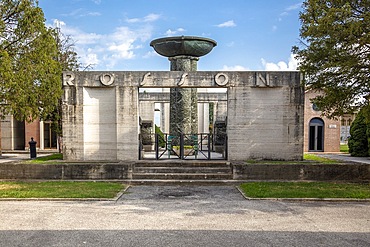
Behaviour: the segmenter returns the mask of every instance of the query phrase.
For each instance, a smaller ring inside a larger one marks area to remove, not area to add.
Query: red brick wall
[[[329,119],[323,116],[321,116],[321,112],[313,110],[312,104],[310,100],[320,93],[310,90],[310,91],[306,91],[305,96],[304,125],[305,123],[304,130],[304,151],[308,153],[309,147],[309,126],[311,119],[316,118],[321,118],[324,122],[324,152],[340,152],[340,121],[338,120]]]
[[[30,123],[25,122],[25,145],[26,149],[29,149],[29,143],[28,143],[31,139],[32,136],[35,139],[33,140],[37,142],[37,146],[39,149],[40,145],[40,123],[38,119]]]

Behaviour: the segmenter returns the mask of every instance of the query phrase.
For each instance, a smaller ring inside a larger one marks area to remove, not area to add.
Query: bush
[[[364,157],[369,155],[369,148],[368,127],[363,109],[360,110],[360,111],[353,122],[350,129],[350,135],[351,135],[348,141],[349,150],[350,156]]]
[[[164,135],[160,128],[156,125],[155,126],[155,133],[158,134],[159,134],[159,146],[163,148],[165,147],[165,140]]]

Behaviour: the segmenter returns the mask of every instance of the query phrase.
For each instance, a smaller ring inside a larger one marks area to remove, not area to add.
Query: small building
[[[14,117],[10,115],[1,120],[1,149],[4,151],[29,150],[29,145],[28,143],[31,139],[32,136],[37,143],[37,148],[41,150],[47,150],[58,149],[58,142],[56,133],[52,127],[52,123],[48,121],[41,121],[37,119],[30,123],[23,121],[17,121]]]
[[[322,115],[322,113],[315,104],[310,101],[321,93],[319,91],[311,90],[307,90],[305,93],[304,121],[304,152],[340,152],[341,128],[341,123],[339,119],[330,119]]]

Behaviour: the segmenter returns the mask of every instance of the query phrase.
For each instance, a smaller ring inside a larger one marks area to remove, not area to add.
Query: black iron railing
[[[179,159],[183,160],[190,159],[200,159],[204,160],[223,159],[227,159],[227,137],[225,134],[224,142],[215,144],[213,134],[204,133],[196,134],[190,134],[170,135],[165,133],[163,134],[154,134],[152,145],[144,145],[140,144],[139,159]]]

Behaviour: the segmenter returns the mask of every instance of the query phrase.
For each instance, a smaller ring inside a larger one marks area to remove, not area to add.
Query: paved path
[[[320,156],[338,160],[343,161],[350,162],[363,163],[370,164],[370,157],[353,157],[349,154],[341,153],[335,153],[337,154],[331,153],[315,153],[315,154]]]
[[[370,203],[362,202],[300,202],[278,201],[249,201],[244,199],[234,186],[213,187],[209,186],[137,186],[132,188],[117,201],[84,202],[52,201],[0,201],[0,240],[2,246],[169,246],[331,246],[370,246]]]
[[[25,153],[3,153],[1,157],[0,155],[0,163],[3,163],[17,161],[30,159],[30,155],[31,154],[23,152]],[[52,154],[53,153],[39,153],[38,152],[37,157],[40,157]]]

